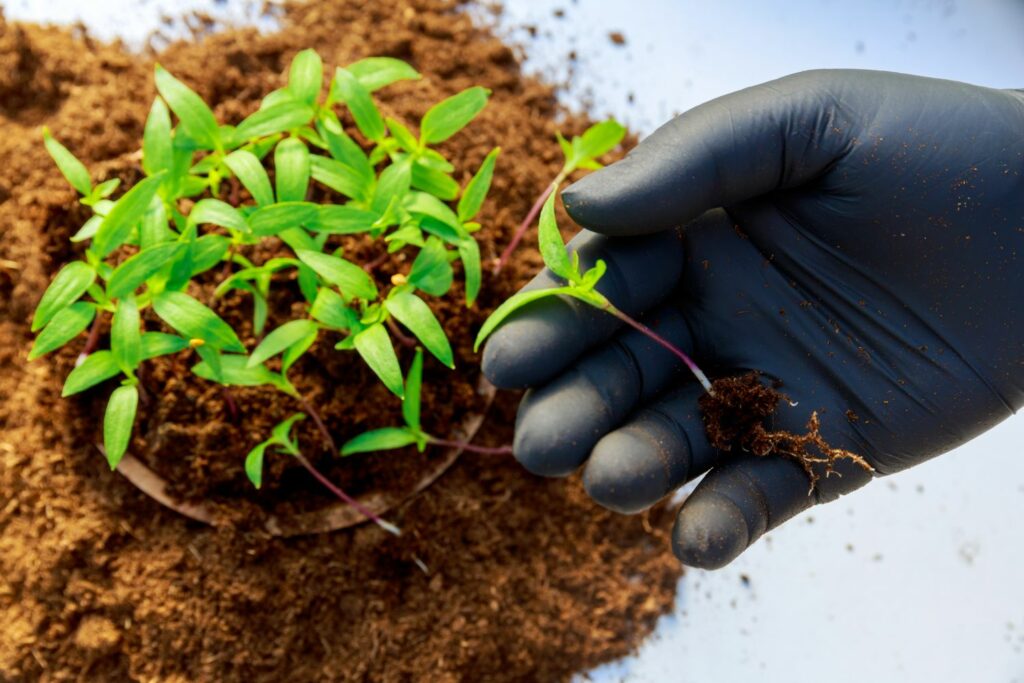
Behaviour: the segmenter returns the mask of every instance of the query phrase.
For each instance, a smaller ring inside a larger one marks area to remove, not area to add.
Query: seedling
[[[498,275],[504,267],[550,196],[556,192],[564,181],[577,169],[597,170],[604,167],[597,159],[617,146],[624,137],[626,129],[612,118],[593,125],[580,136],[575,136],[569,141],[556,131],[556,136],[565,159],[562,169],[536,200],[527,215],[514,234],[512,239],[503,251],[493,269],[493,274]]]
[[[103,427],[105,452],[111,468],[116,468],[128,449],[141,391],[140,365],[153,358],[182,352],[197,355],[192,373],[223,386],[232,414],[238,410],[229,387],[270,386],[292,397],[316,425],[328,450],[338,453],[322,418],[288,378],[289,370],[315,343],[328,341],[342,352],[354,350],[388,388],[401,399],[407,392],[392,337],[406,338],[400,325],[444,365],[454,367],[452,346],[427,300],[447,295],[454,281],[453,261],[462,261],[467,305],[472,307],[481,287],[480,251],[473,234],[481,226],[476,220],[491,184],[499,149],[492,150],[464,188],[451,177],[456,168],[432,147],[467,126],[486,105],[490,91],[473,86],[431,107],[420,121],[418,137],[399,121],[383,118],[371,94],[396,82],[421,78],[409,64],[393,58],[373,57],[336,69],[325,93],[323,87],[324,64],[313,50],[304,50],[291,63],[286,87],[267,94],[257,111],[235,126],[221,124],[199,95],[158,65],[154,74],[158,95],[145,124],[142,145],[143,179],[114,200],[118,179],[93,185],[88,169],[44,129],[44,143],[58,168],[94,214],[71,239],[85,246],[83,258],[62,268],[41,299],[31,326],[38,335],[29,357],[35,359],[70,343],[92,326],[78,365],[67,378],[62,395],[71,396],[119,375],[123,379],[108,401]],[[376,282],[370,269],[345,258],[344,235],[369,234],[388,254],[408,249],[412,267],[389,282]],[[252,335],[262,339],[249,353],[238,332],[214,311],[216,299],[233,289],[252,296]],[[385,528],[389,527],[317,473],[289,435],[294,420],[281,424],[259,452],[271,447],[292,454],[326,487]],[[301,315],[264,334],[276,289],[296,286],[305,303]],[[213,300],[199,301],[193,282],[218,282]],[[111,316],[110,348],[99,349],[101,322]],[[345,131],[336,110],[347,106],[357,130]],[[268,241],[281,244],[273,258],[256,262]]]
[[[428,445],[457,448],[465,451],[491,455],[500,454],[513,454],[510,446],[490,447],[477,446],[469,443],[444,439],[431,435],[422,429],[420,417],[423,356],[422,350],[418,348],[406,379],[406,397],[403,403],[403,417],[406,425],[399,427],[387,427],[366,432],[357,436],[344,444],[341,453],[344,457],[359,453],[398,449],[413,445],[422,453]]]
[[[711,384],[705,374],[687,354],[646,326],[615,307],[596,287],[606,271],[607,265],[602,259],[585,272],[581,272],[578,254],[573,251],[571,259],[559,231],[555,216],[555,194],[550,194],[546,200],[541,211],[538,236],[541,255],[548,269],[567,283],[559,287],[519,292],[504,302],[490,315],[481,328],[476,339],[474,349],[478,350],[483,341],[513,312],[534,301],[553,296],[569,296],[608,313],[635,329],[669,351],[685,364],[709,394],[713,394]]]

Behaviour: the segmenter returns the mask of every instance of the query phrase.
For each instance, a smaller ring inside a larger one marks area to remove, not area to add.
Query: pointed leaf
[[[577,270],[571,264],[566,247],[558,228],[555,216],[555,204],[557,192],[552,192],[546,201],[541,211],[538,236],[540,249],[544,262],[553,273],[566,280],[573,280],[578,274]]]
[[[48,152],[55,162],[62,174],[77,192],[83,195],[88,195],[92,189],[90,174],[85,166],[63,145],[52,137],[48,129],[44,127],[43,132],[44,144]]]
[[[301,202],[305,200],[307,192],[310,174],[310,157],[308,149],[302,141],[296,138],[286,138],[279,143],[275,150],[275,162],[277,198],[279,202]]]
[[[107,285],[107,295],[112,298],[119,299],[132,293],[147,280],[164,268],[167,264],[176,260],[186,247],[183,243],[169,242],[144,249],[122,263],[116,268]]]
[[[179,336],[160,332],[146,332],[142,334],[141,345],[142,360],[148,360],[157,357],[180,352],[189,347],[189,341]]]
[[[347,456],[359,453],[398,449],[413,444],[417,442],[417,436],[407,428],[388,427],[363,433],[345,443],[341,452],[342,456]]]
[[[251,231],[258,236],[266,236],[277,235],[289,229],[315,225],[319,215],[319,209],[317,205],[309,202],[289,202],[269,205],[258,209],[250,215],[248,220]]]
[[[99,227],[93,239],[92,249],[100,258],[104,258],[128,239],[134,227],[143,217],[163,180],[163,176],[159,174],[144,179],[118,199]]]
[[[241,122],[236,129],[234,134],[237,141],[248,141],[274,134],[288,132],[299,128],[311,122],[315,115],[315,111],[310,105],[288,100],[258,110]]]
[[[123,373],[130,376],[140,363],[142,359],[140,317],[137,303],[133,296],[128,296],[119,301],[113,316],[111,331],[111,350]]]
[[[348,307],[343,298],[333,290],[328,288],[320,288],[310,310],[310,315],[320,322],[332,328],[346,330],[355,327],[359,322],[359,317],[352,309]]]
[[[298,319],[285,323],[268,334],[251,354],[247,363],[247,367],[254,367],[260,365],[270,358],[284,351],[289,347],[307,337],[310,333],[319,330],[315,322],[304,319]]]
[[[237,150],[225,158],[225,163],[255,200],[259,206],[267,206],[274,203],[274,197],[268,174],[257,156],[246,150]]]
[[[106,350],[100,350],[92,353],[78,366],[73,369],[66,379],[62,392],[62,397],[68,397],[90,388],[120,373],[120,369],[112,353]]]
[[[76,337],[90,325],[96,315],[96,309],[94,305],[86,302],[77,302],[59,311],[37,337],[29,354],[28,360],[33,360],[63,346]]]
[[[500,305],[486,320],[480,330],[474,343],[474,351],[478,351],[481,344],[507,317],[517,310],[534,301],[553,296],[562,295],[573,295],[574,290],[571,286],[546,289],[522,291],[515,294]]]
[[[249,233],[249,226],[245,218],[239,210],[224,201],[213,198],[206,198],[197,202],[188,215],[188,220],[196,225],[209,224],[221,226],[240,233]]]
[[[129,444],[138,404],[138,390],[135,385],[117,387],[111,395],[107,404],[103,423],[104,449],[111,470],[115,469],[125,454]]]
[[[352,115],[361,133],[370,141],[378,142],[384,138],[386,131],[384,122],[369,92],[357,79],[352,73],[340,67],[336,70],[332,93],[335,100],[345,103]]]
[[[271,444],[265,440],[253,448],[247,455],[244,462],[244,468],[247,476],[256,489],[260,489],[262,485],[262,477],[265,451]]]
[[[206,360],[192,367],[192,371],[201,378],[234,386],[256,386],[269,385],[285,391],[286,385],[282,377],[272,372],[262,365],[250,368],[247,366],[248,356],[225,354],[220,356],[220,375],[221,379],[217,380],[217,374]]]
[[[290,434],[295,423],[306,419],[305,413],[296,413],[285,420],[277,424],[272,430],[271,437],[267,440],[283,445],[285,445],[291,442]]]
[[[420,430],[421,397],[423,354],[421,349],[417,348],[414,358],[406,379],[406,394],[402,404],[403,417],[409,427],[416,433]]]
[[[147,175],[151,176],[164,171],[170,171],[173,167],[173,146],[170,115],[167,106],[160,97],[155,97],[145,125],[143,137],[143,167]]]
[[[425,115],[421,123],[421,139],[428,144],[434,144],[446,140],[467,125],[486,105],[490,91],[482,87],[474,86],[446,99],[432,107]]]
[[[458,196],[460,188],[457,182],[447,174],[417,163],[412,166],[411,183],[413,187],[429,193],[435,197],[447,201],[453,200]]]
[[[359,82],[367,91],[372,92],[398,81],[403,80],[417,80],[422,77],[416,70],[404,61],[389,57],[369,57],[350,64],[345,68],[354,75]]]
[[[627,130],[613,118],[593,125],[584,132],[580,139],[577,149],[583,158],[592,159],[599,157],[612,150],[621,142]]]
[[[214,149],[219,144],[219,128],[213,113],[199,95],[157,64],[155,71],[156,86],[160,94],[172,111],[176,114],[185,133],[201,146],[207,149]]]
[[[46,325],[62,310],[79,299],[89,288],[95,280],[96,274],[92,267],[81,261],[73,261],[62,268],[44,293],[36,309],[31,326],[31,331],[35,332]]]
[[[309,226],[311,230],[322,233],[333,234],[354,234],[369,231],[373,229],[378,216],[373,212],[351,206],[331,205],[324,205],[319,207],[319,214],[316,223]]]
[[[339,257],[308,250],[297,250],[296,254],[300,260],[311,268],[326,281],[338,287],[346,298],[358,298],[368,300],[376,299],[378,292],[377,288],[371,276],[361,267]]]
[[[407,280],[421,290],[435,296],[443,296],[452,285],[453,274],[446,249],[441,241],[435,237],[430,237],[415,259]]]
[[[467,237],[459,242],[457,246],[464,270],[466,301],[468,307],[473,305],[480,291],[482,278],[480,252],[478,242],[472,237]]]
[[[460,222],[465,223],[472,220],[478,213],[490,189],[496,160],[500,152],[500,148],[494,148],[485,158],[479,169],[467,185],[458,203],[457,214]]]
[[[311,174],[313,179],[347,197],[359,199],[367,196],[370,188],[364,177],[350,167],[336,160],[318,155],[311,158]]]
[[[217,349],[241,352],[246,351],[232,328],[213,311],[192,297],[182,292],[165,291],[153,298],[153,307],[158,316],[183,336],[190,339],[200,339]]]
[[[377,322],[354,336],[354,347],[366,363],[377,375],[388,389],[400,397],[404,397],[404,390],[401,369],[394,349],[388,333],[383,324]]]
[[[451,347],[443,328],[429,307],[423,300],[411,293],[405,292],[391,296],[385,300],[385,306],[390,313],[416,336],[433,355],[445,365],[450,368],[454,368],[453,353]]]
[[[323,72],[323,65],[320,56],[312,49],[307,49],[298,53],[291,63],[289,76],[288,89],[295,98],[309,105],[315,104],[322,86]]]
[[[379,214],[384,212],[393,199],[403,197],[409,190],[411,182],[411,165],[407,159],[389,166],[383,170],[378,180],[371,205],[371,209]]]

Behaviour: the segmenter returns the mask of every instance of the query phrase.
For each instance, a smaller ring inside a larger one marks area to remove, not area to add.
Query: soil
[[[488,681],[557,680],[629,652],[671,606],[680,569],[667,550],[668,511],[661,507],[642,517],[620,517],[592,505],[578,483],[532,478],[508,458],[465,457],[429,490],[387,516],[405,531],[398,540],[367,524],[347,532],[286,540],[269,537],[260,524],[268,510],[322,505],[327,497],[284,457],[270,457],[265,489],[257,495],[245,481],[241,465],[245,451],[298,406],[266,389],[236,390],[240,415],[233,421],[219,389],[191,376],[185,354],[152,364],[144,379],[148,397],[130,450],[173,482],[177,496],[215,501],[222,523],[213,528],[191,523],[160,507],[107,468],[95,446],[108,387],[62,401],[59,388],[80,347],[27,365],[32,310],[54,272],[78,253],[68,239],[87,217],[41,147],[40,126],[47,125],[91,170],[95,179],[137,180],[142,124],[153,96],[152,67],[155,59],[198,90],[226,123],[240,121],[275,86],[296,51],[314,46],[331,66],[375,54],[408,59],[426,78],[380,92],[384,113],[414,123],[430,104],[473,84],[493,88],[492,102],[474,124],[442,147],[466,180],[494,144],[504,148],[479,235],[484,262],[498,254],[534,198],[561,167],[553,132],[579,133],[587,121],[559,109],[551,87],[523,76],[516,52],[459,12],[455,0],[320,0],[286,6],[282,30],[268,35],[245,29],[203,36],[142,57],[91,38],[82,31],[0,22],[0,386],[0,680],[245,680]],[[455,344],[457,374],[428,363],[424,426],[442,436],[462,416],[479,408],[477,358],[471,352],[472,333],[490,310],[541,265],[530,236],[500,280],[486,280],[477,309],[465,310],[459,286],[435,308]],[[337,439],[397,420],[399,405],[358,363],[323,344],[293,371],[297,386],[329,419]],[[354,491],[406,485],[432,456],[405,452],[330,462],[307,420],[299,439],[329,477]],[[517,395],[501,393],[478,441],[486,446],[510,443]],[[216,307],[253,343],[246,299],[226,297]],[[285,282],[268,328],[286,319],[297,298]],[[351,257],[373,259],[375,246],[352,239],[343,246]],[[409,267],[396,258],[379,267],[382,280]],[[200,282],[193,293],[209,302],[212,280]]]

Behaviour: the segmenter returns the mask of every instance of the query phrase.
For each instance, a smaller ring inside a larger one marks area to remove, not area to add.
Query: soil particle
[[[191,376],[185,355],[151,365],[144,381],[151,397],[131,449],[176,483],[178,495],[216,500],[226,524],[213,529],[176,517],[108,471],[98,450],[99,420],[109,387],[61,401],[59,389],[85,338],[53,357],[27,365],[32,310],[56,270],[79,253],[67,239],[88,217],[41,148],[40,127],[46,125],[101,179],[138,180],[138,145],[153,92],[152,67],[156,59],[209,100],[222,120],[233,124],[255,109],[298,50],[314,46],[331,66],[382,53],[408,59],[426,78],[381,91],[384,114],[415,123],[430,104],[473,84],[493,88],[492,103],[472,126],[441,147],[467,180],[493,145],[504,148],[479,235],[484,262],[497,255],[536,196],[561,166],[553,132],[580,133],[587,121],[558,109],[552,88],[522,75],[513,51],[471,21],[449,0],[318,1],[288,4],[281,32],[266,34],[245,28],[172,45],[162,53],[138,57],[74,31],[0,21],[0,162],[5,170],[0,207],[0,517],[0,680],[387,681],[433,680],[555,681],[631,651],[671,606],[680,569],[667,549],[671,514],[658,507],[645,519],[618,516],[592,505],[579,483],[532,478],[510,459],[465,457],[430,489],[389,516],[405,531],[399,540],[367,525],[342,533],[287,540],[268,537],[259,524],[268,509],[322,505],[320,489],[282,457],[270,459],[266,490],[256,495],[244,482],[241,456],[279,420],[297,409],[271,392],[238,389],[239,421],[231,423],[220,391]],[[501,281],[486,281],[477,309],[465,310],[459,286],[436,309],[455,344],[458,374],[428,364],[430,429],[440,432],[476,407],[477,358],[470,350],[473,332],[489,311],[540,267],[532,233]],[[395,421],[400,407],[360,368],[323,345],[296,369],[299,389],[325,413],[337,438]],[[408,452],[329,463],[307,423],[299,439],[335,480],[352,488],[401,485],[430,457]],[[510,443],[517,396],[502,394],[481,434],[480,444]],[[249,302],[228,296],[215,304],[252,344]],[[287,319],[297,299],[284,281],[270,326]],[[376,258],[376,246],[352,240],[343,246],[357,258]],[[409,267],[397,258],[378,268],[382,280]],[[208,298],[213,281],[198,282],[194,295]]]
[[[611,43],[616,46],[624,46],[628,43],[626,37],[623,32],[617,31],[613,31],[608,34],[608,37]]]

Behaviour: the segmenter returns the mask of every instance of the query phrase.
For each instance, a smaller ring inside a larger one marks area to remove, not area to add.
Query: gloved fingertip
[[[668,492],[664,461],[650,440],[630,430],[620,430],[606,435],[595,447],[584,470],[583,481],[585,489],[593,500],[604,507],[623,514],[632,514],[642,511],[656,502]]]
[[[638,216],[633,208],[637,199],[647,195],[638,184],[636,165],[627,158],[602,169],[590,173],[566,188],[561,195],[564,206],[572,219],[580,225],[592,231],[612,236],[625,236],[647,232],[642,215]]]
[[[706,492],[702,494],[698,491],[684,505],[680,511],[673,530],[672,539],[673,551],[682,563],[688,566],[706,569],[718,569],[728,564],[742,553],[750,543],[747,521],[738,506],[729,498],[713,492]]]
[[[541,476],[556,477],[568,476],[577,470],[589,454],[593,445],[608,430],[607,412],[600,403],[600,397],[589,390],[587,383],[573,383],[571,373],[541,388],[528,391],[521,402],[517,416],[513,448],[514,457],[530,472]]]
[[[503,335],[496,333],[485,345],[482,352],[481,369],[487,380],[497,387],[503,389],[522,389],[527,387],[529,378],[523,377],[519,369],[519,354],[516,350],[515,341],[508,335]]]

